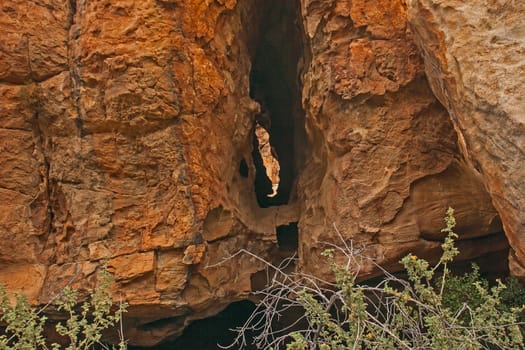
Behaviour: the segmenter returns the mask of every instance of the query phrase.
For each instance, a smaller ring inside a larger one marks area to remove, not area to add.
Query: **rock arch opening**
[[[292,253],[291,255],[297,251],[298,247],[298,230],[297,221],[288,225],[278,226],[276,231],[277,237],[278,247],[280,251],[284,252],[288,252]]]
[[[294,197],[296,179],[304,157],[306,138],[304,128],[304,113],[301,102],[301,85],[299,77],[303,53],[303,32],[301,25],[299,1],[268,0],[261,3],[258,27],[258,39],[251,52],[252,66],[250,74],[250,97],[259,103],[260,109],[254,120],[252,139],[252,156],[256,172],[255,177],[255,191],[258,203],[261,208],[288,204]]]

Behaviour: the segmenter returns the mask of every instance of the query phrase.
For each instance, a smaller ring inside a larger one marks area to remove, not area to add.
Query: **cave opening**
[[[222,346],[227,346],[235,342],[236,333],[232,329],[242,326],[254,311],[256,307],[254,303],[248,300],[242,300],[229,305],[224,310],[213,316],[203,319],[194,321],[187,326],[182,334],[173,340],[165,342],[154,347],[157,350],[185,350],[189,349],[210,350],[215,350],[219,349],[218,344]],[[131,347],[130,350],[144,350],[153,348]],[[250,346],[243,348],[250,350]]]
[[[258,204],[262,208],[287,204],[294,199],[295,183],[304,158],[306,139],[304,128],[304,112],[302,108],[301,97],[302,85],[300,81],[301,59],[303,55],[303,34],[299,1],[268,0],[261,3],[258,9],[260,13],[258,19],[258,41],[251,49],[250,97],[261,106],[254,120],[252,136],[252,156],[255,169],[255,177],[254,186]]]
[[[278,247],[280,251],[292,252],[295,253],[298,248],[298,229],[297,222],[286,225],[278,226],[276,230],[277,237]]]

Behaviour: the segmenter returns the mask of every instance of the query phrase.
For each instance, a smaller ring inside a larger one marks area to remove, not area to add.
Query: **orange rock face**
[[[392,270],[399,269],[398,260],[409,252],[431,259],[439,255],[442,219],[447,206],[455,207],[462,259],[467,260],[508,249],[495,203],[520,262],[520,203],[523,186],[504,171],[518,171],[519,158],[504,157],[495,140],[508,140],[519,155],[521,135],[517,128],[494,129],[487,123],[481,134],[467,122],[487,118],[476,98],[461,99],[447,89],[461,85],[450,78],[445,29],[434,27],[435,19],[422,2],[412,2],[409,13],[403,0],[350,1],[206,0],[35,1],[5,0],[0,5],[0,193],[0,279],[11,291],[24,290],[35,304],[46,303],[66,285],[84,289],[96,285],[96,272],[105,262],[115,277],[114,294],[130,303],[124,331],[131,344],[150,346],[179,334],[190,321],[215,314],[232,302],[248,297],[265,266],[256,256],[275,263],[295,247],[278,243],[277,228],[298,223],[298,270],[328,275],[327,266],[320,254],[331,243],[351,240],[382,265]],[[276,196],[261,202],[269,180],[263,177],[254,148],[255,121],[263,112],[271,116],[270,142],[280,160],[279,190]],[[379,273],[371,263],[360,268],[363,280]],[[485,153],[480,145],[484,143],[499,151]],[[478,173],[472,159],[476,159],[484,170]],[[505,160],[489,162],[488,154]]]
[[[334,7],[331,2],[304,1],[303,12],[312,59],[304,75],[303,103],[307,113],[306,122],[307,131],[314,142],[312,161],[306,167],[299,184],[303,207],[301,213],[299,247],[302,269],[312,272],[325,265],[319,258],[319,253],[326,248],[325,242],[342,243],[339,234],[361,247],[380,264],[394,270],[398,267],[397,261],[410,251],[419,251],[421,256],[437,257],[444,207],[455,207],[461,240],[501,232],[498,215],[492,207],[490,198],[484,189],[482,179],[465,161],[457,146],[457,137],[447,112],[436,99],[427,84],[423,63],[413,39],[413,33],[406,21],[407,11],[403,1],[398,0],[338,2]],[[373,266],[365,264],[359,268],[364,279],[378,273]]]

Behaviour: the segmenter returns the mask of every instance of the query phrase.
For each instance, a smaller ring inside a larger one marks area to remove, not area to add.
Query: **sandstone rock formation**
[[[95,286],[96,272],[106,260],[115,277],[115,296],[131,303],[124,330],[131,344],[150,346],[177,335],[193,320],[216,314],[231,302],[247,298],[261,282],[264,264],[253,256],[276,262],[296,247],[277,235],[278,227],[298,227],[298,270],[324,274],[327,268],[319,253],[330,244],[351,240],[382,265],[392,270],[399,269],[398,260],[409,251],[431,259],[439,254],[442,219],[447,206],[455,207],[463,261],[506,251],[508,242],[502,232],[500,215],[518,262],[523,262],[520,243],[522,191],[519,162],[523,148],[519,85],[513,85],[521,67],[517,62],[507,85],[499,79],[501,61],[489,51],[480,75],[503,84],[497,98],[489,94],[494,88],[481,87],[465,41],[472,35],[471,49],[479,48],[489,30],[470,27],[467,33],[453,26],[466,12],[460,5],[446,7],[457,17],[446,17],[427,1],[412,1],[408,10],[403,0],[301,0],[285,2],[280,0],[152,0],[40,1],[5,0],[0,7],[0,90],[0,278],[9,289],[26,291],[34,304],[46,303],[67,284],[83,289]],[[253,150],[255,119],[262,109],[269,111],[272,125],[270,139],[280,161],[280,187],[276,196],[262,200]],[[518,21],[513,39],[488,41],[486,45],[510,45],[501,55],[520,49]],[[363,280],[379,273],[371,263],[360,266]],[[486,16],[513,17],[494,3]]]
[[[326,248],[322,242],[341,242],[334,229],[329,228],[332,222],[344,236],[363,246],[382,265],[394,270],[399,259],[411,250],[430,257],[437,254],[443,206],[456,207],[461,240],[500,232],[499,220],[483,187],[481,177],[467,165],[457,146],[457,137],[447,112],[435,98],[427,85],[423,65],[413,39],[413,33],[406,21],[407,11],[402,1],[387,0],[382,1],[323,2],[304,1],[303,16],[312,59],[304,75],[303,103],[307,112],[306,125],[311,140],[315,140],[313,162],[307,165],[300,187],[304,205],[300,222],[300,263],[305,270],[312,271],[323,265],[319,258],[319,252]],[[377,273],[372,264],[360,267],[364,279]],[[479,254],[491,250],[478,239]],[[505,243],[501,237],[501,242],[496,249],[504,249]]]
[[[488,1],[436,1],[414,0],[409,2],[410,21],[425,62],[425,71],[436,96],[449,112],[458,136],[462,153],[472,169],[479,172],[502,221],[512,249],[510,266],[513,274],[525,277],[525,187],[522,182],[525,177],[524,159],[525,139],[525,63],[523,59],[525,52],[525,23],[522,18],[525,13],[525,3],[521,1],[506,0]]]

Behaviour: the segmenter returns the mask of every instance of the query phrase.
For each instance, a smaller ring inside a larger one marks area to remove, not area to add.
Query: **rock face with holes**
[[[151,0],[41,1],[4,0],[0,5],[0,154],[0,278],[10,291],[23,290],[35,304],[46,303],[66,285],[82,289],[96,286],[96,272],[104,263],[115,276],[114,294],[130,302],[124,330],[131,344],[150,346],[179,335],[190,321],[211,316],[265,284],[263,259],[277,264],[298,246],[297,269],[330,276],[320,252],[332,244],[353,243],[390,270],[399,270],[398,260],[408,252],[432,259],[438,256],[445,207],[455,207],[463,261],[480,258],[496,269],[506,264],[507,247],[500,216],[515,253],[511,260],[513,271],[520,274],[523,194],[519,165],[523,151],[520,47],[522,5],[512,2],[513,12],[494,0],[481,15],[458,1],[441,1],[444,10],[429,0],[411,1],[408,8],[403,0],[296,0]],[[270,199],[261,187],[270,184],[254,150],[255,121],[268,114],[266,129],[280,165],[278,193]],[[371,263],[360,266],[363,280],[379,273]],[[298,228],[298,242],[276,235]],[[467,32],[454,24],[472,22]],[[499,25],[512,28],[510,38]]]

